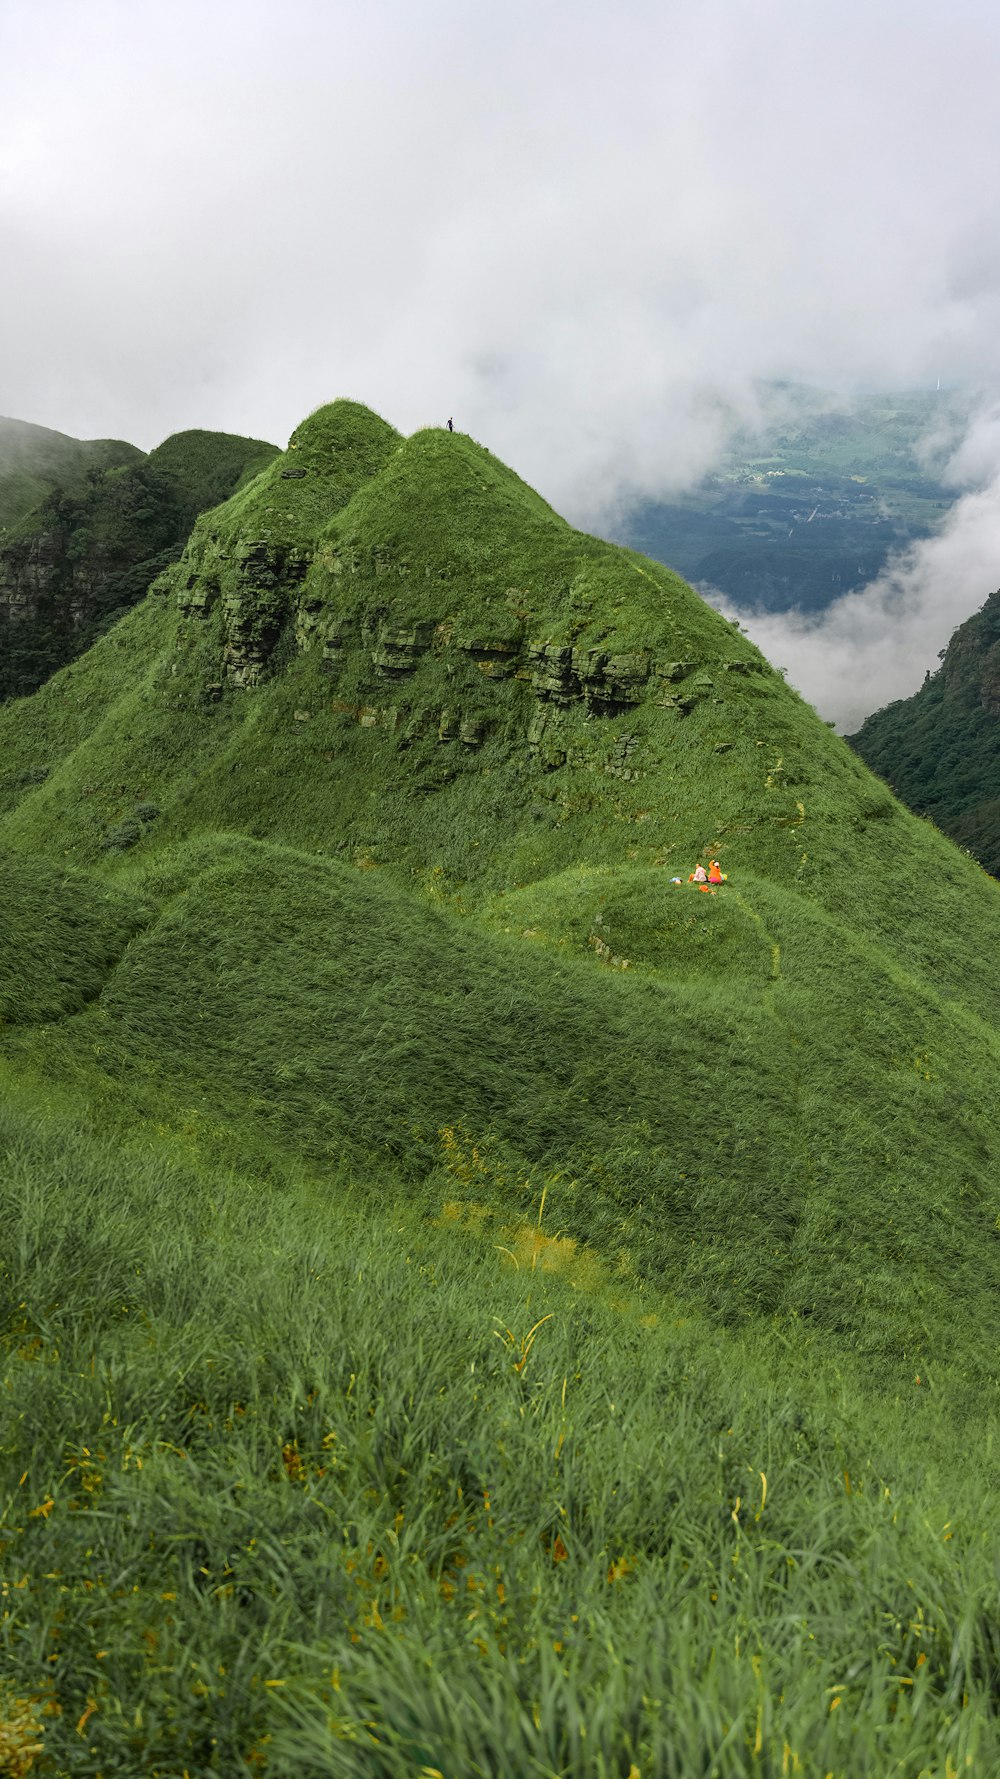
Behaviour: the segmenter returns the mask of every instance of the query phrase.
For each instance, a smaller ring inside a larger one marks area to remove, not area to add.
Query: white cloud
[[[948,468],[954,480],[961,477],[968,489],[950,510],[939,534],[914,544],[890,560],[882,574],[864,588],[841,597],[819,614],[745,612],[717,592],[707,594],[728,615],[739,619],[747,633],[774,665],[786,668],[789,682],[826,718],[848,733],[855,731],[870,713],[915,691],[958,625],[978,610],[1000,582],[1000,411],[987,406],[973,419]]]
[[[404,429],[454,416],[577,520],[595,522],[623,491],[655,495],[697,477],[724,439],[728,412],[752,414],[755,381],[780,374],[841,383],[994,377],[1000,370],[1000,275],[992,240],[1000,125],[994,94],[1000,15],[983,4],[844,0],[834,9],[785,0],[717,0],[698,8],[672,0],[499,0],[490,8],[440,0],[304,0],[280,14],[254,0],[7,0],[0,19],[0,214],[5,272],[0,291],[0,410],[86,436],[115,432],[150,446],[170,430],[201,423],[283,439],[306,411],[340,393],[367,401]]]

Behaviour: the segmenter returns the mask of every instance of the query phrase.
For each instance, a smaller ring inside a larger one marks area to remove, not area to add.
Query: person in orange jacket
[[[707,876],[709,883],[715,884],[719,884],[724,881],[720,866],[718,861],[711,861]]]

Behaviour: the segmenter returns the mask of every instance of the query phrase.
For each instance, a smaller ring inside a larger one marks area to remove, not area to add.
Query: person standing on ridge
[[[454,430],[453,421],[452,417],[449,417],[447,424],[449,432],[453,432]]]

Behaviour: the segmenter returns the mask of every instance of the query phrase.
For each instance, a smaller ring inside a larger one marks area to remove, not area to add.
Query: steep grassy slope
[[[83,492],[90,472],[99,473],[114,467],[124,467],[140,460],[143,454],[138,448],[123,441],[111,440],[80,441],[58,432],[22,421],[0,417],[0,533],[30,511],[56,487],[74,493]]]
[[[446,432],[400,437],[367,410],[341,402],[312,416],[256,480],[198,522],[183,558],[81,659],[0,717],[0,900],[9,928],[0,1051],[12,1172],[2,1264],[8,1376],[23,1422],[5,1457],[7,1559],[26,1578],[8,1640],[28,1703],[57,1630],[55,1750],[82,1719],[95,1770],[494,1775],[684,1774],[917,1774],[997,1764],[997,1602],[983,1582],[998,1529],[988,1481],[997,1402],[1000,890],[971,860],[903,808],[742,638],[665,568],[572,531],[489,452]],[[685,881],[708,853],[729,873],[716,894]]]
[[[849,740],[867,764],[885,779],[911,808],[932,817],[938,826],[979,859],[992,876],[1000,876],[1000,592],[991,595],[980,612],[961,625],[952,636],[940,668],[912,698],[895,702],[868,718],[859,732]]]

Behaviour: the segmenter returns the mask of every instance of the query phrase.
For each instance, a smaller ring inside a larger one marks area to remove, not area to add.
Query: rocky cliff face
[[[0,549],[0,617],[21,624],[45,618],[72,633],[87,620],[119,603],[124,607],[132,602],[123,584],[121,601],[111,598],[134,569],[151,564],[139,593],[170,557],[180,554],[184,536],[177,536],[179,521],[176,498],[171,488],[150,489],[148,482],[129,489],[135,510],[110,523],[97,502],[74,501],[60,494],[48,498],[27,523],[13,533]]]
[[[0,615],[14,621],[30,618],[49,597],[64,590],[66,578],[66,535],[64,531],[54,529],[32,533],[0,550]]]
[[[224,593],[210,566],[187,576],[177,596],[182,615],[196,622],[206,620],[218,602],[222,637],[219,678],[213,685],[250,689],[260,683],[284,625],[289,626],[297,651],[318,651],[340,712],[364,727],[397,731],[405,747],[421,736],[475,750],[505,717],[508,700],[499,698],[500,682],[512,681],[532,695],[525,726],[529,753],[547,767],[597,764],[595,719],[620,717],[647,704],[683,717],[708,698],[721,705],[726,676],[766,671],[764,661],[748,655],[702,662],[658,658],[652,648],[624,651],[553,643],[530,635],[527,613],[519,624],[492,632],[470,633],[448,619],[407,622],[404,601],[391,604],[376,590],[387,566],[327,557],[325,571],[338,590],[334,602],[324,595],[323,568],[311,575],[309,551],[277,551],[258,540],[235,548],[224,558],[229,580]],[[600,763],[621,778],[639,780],[638,736],[615,730],[613,755]],[[349,581],[360,579],[352,600]]]
[[[175,483],[143,463],[105,475],[95,475],[85,493],[76,497],[56,489],[33,512],[6,533],[0,547],[0,698],[30,692],[61,664],[78,653],[120,612],[141,598],[152,577],[180,553],[185,535],[182,504]]]
[[[195,569],[188,573],[177,600],[186,617],[206,617],[221,598],[225,637],[221,674],[228,683],[246,688],[256,685],[277,642],[295,592],[311,562],[311,551],[303,544],[274,544],[267,538],[234,541],[215,538]]]
[[[86,647],[102,629],[143,596],[151,581],[179,556],[197,513],[211,500],[226,497],[243,474],[273,455],[273,448],[257,441],[201,433],[178,435],[147,458],[106,469],[92,468],[84,485],[75,492],[59,487],[50,490],[33,510],[0,535],[0,698],[32,691],[52,671]]]
[[[173,593],[183,618],[177,648],[209,664],[204,690],[210,698],[258,687],[300,654],[319,664],[339,721],[390,733],[422,785],[441,786],[462,770],[461,761],[501,736],[545,773],[565,766],[637,783],[651,768],[647,729],[686,718],[700,704],[713,705],[722,724],[738,677],[766,672],[764,660],[721,617],[706,610],[706,646],[684,657],[689,638],[675,628],[664,589],[636,570],[636,597],[626,613],[607,622],[607,546],[576,537],[549,514],[526,542],[534,585],[510,572],[487,546],[468,558],[460,527],[492,498],[513,528],[525,525],[521,492],[509,475],[458,441],[425,436],[407,442],[353,404],[337,404],[308,421],[246,499],[238,497],[199,523],[181,562],[160,579],[159,590]],[[435,524],[427,506],[439,488],[451,531]],[[716,753],[734,745],[728,731],[712,741]],[[357,451],[358,431],[369,439],[367,454]]]

